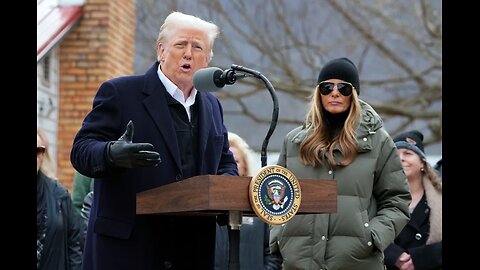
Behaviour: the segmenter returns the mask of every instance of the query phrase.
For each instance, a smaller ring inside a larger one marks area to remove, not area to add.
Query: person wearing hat
[[[405,175],[393,141],[384,128],[380,117],[370,105],[359,99],[360,87],[359,75],[355,64],[347,58],[337,58],[326,63],[320,72],[304,124],[292,130],[286,135],[277,164],[287,168],[299,179],[331,179],[337,182],[337,208],[335,213],[297,215],[283,225],[272,225],[270,236],[270,250],[283,258],[283,269],[329,269],[384,270],[383,251],[395,238],[407,223],[409,219],[408,207],[411,197]]]
[[[394,137],[394,141],[400,157],[404,171],[407,176],[412,199],[409,208],[411,215],[411,219],[395,240],[385,251],[385,264],[389,270],[403,269],[428,270],[442,268],[442,183],[440,177],[430,164],[427,162],[423,144],[423,134],[417,130],[411,130],[400,134]]]

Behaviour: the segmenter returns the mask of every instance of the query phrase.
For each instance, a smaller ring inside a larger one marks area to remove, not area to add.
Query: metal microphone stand
[[[269,140],[275,129],[277,124],[279,111],[278,100],[273,86],[265,76],[259,72],[245,67],[234,64],[232,63],[231,68],[232,71],[230,75],[231,80],[228,84],[232,84],[237,80],[248,76],[235,76],[235,71],[240,71],[252,75],[247,77],[254,77],[262,80],[270,93],[273,101],[273,109],[272,118],[269,129],[262,145],[261,152],[261,166],[264,167],[267,165],[267,152],[266,152]],[[229,224],[228,228],[229,240],[229,270],[240,270],[240,265],[239,255],[240,247],[240,227],[242,223],[242,211],[231,210],[228,214]]]

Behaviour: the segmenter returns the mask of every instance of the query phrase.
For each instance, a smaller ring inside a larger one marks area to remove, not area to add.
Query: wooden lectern
[[[255,215],[249,201],[248,190],[251,177],[212,175],[200,175],[142,192],[137,194],[136,203],[136,214],[143,214],[195,215],[216,215],[233,210],[242,211],[244,215]],[[336,212],[337,201],[336,180],[308,179],[298,179],[301,189],[302,199],[297,214],[328,213]]]
[[[136,213],[140,215],[149,214],[188,215],[212,215],[229,214],[233,216],[239,215],[241,220],[241,215],[256,216],[250,204],[249,197],[249,185],[252,177],[209,175],[201,175],[138,193],[136,197]],[[337,189],[335,180],[308,179],[298,179],[301,190],[301,198],[300,207],[296,214],[330,213],[336,212],[337,200]],[[238,229],[229,231],[230,239],[230,269],[239,269],[239,233]]]

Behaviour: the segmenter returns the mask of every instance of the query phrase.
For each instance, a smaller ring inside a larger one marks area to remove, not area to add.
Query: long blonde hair
[[[300,160],[304,165],[316,167],[322,165],[329,165],[334,168],[337,167],[343,167],[349,165],[356,157],[358,148],[356,138],[356,129],[360,121],[361,113],[361,107],[358,96],[357,91],[352,91],[351,102],[348,115],[344,125],[340,133],[331,140],[329,137],[329,129],[325,122],[325,118],[318,85],[317,84],[311,100],[309,111],[306,116],[305,123],[309,135],[300,146]],[[335,160],[333,153],[334,149],[339,149],[343,156],[343,158],[340,162]]]
[[[423,167],[423,176],[426,176],[430,181],[435,189],[441,193],[442,193],[442,183],[441,178],[435,170],[426,159],[422,159]]]
[[[45,146],[45,151],[43,159],[39,169],[42,173],[51,178],[56,179],[56,168],[50,155],[49,150],[49,142],[45,132],[40,128],[37,128],[37,136],[39,136],[41,141],[42,141],[43,146]]]

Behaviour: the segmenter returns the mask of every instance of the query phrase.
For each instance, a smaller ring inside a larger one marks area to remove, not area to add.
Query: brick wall
[[[70,153],[74,136],[79,129],[85,116],[91,109],[93,98],[100,84],[107,79],[123,75],[133,74],[135,35],[135,0],[112,1],[108,0],[85,0],[84,15],[77,26],[70,32],[60,44],[59,49],[59,73],[60,77],[59,90],[59,107],[57,141],[57,174],[60,181],[72,192],[74,170],[70,162]]]

